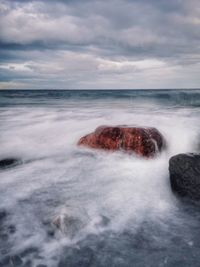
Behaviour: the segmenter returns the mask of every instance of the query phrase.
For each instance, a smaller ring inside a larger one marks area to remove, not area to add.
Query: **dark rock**
[[[17,166],[17,165],[21,164],[21,160],[14,158],[8,158],[4,159],[1,159],[0,162],[0,169],[4,169]]]
[[[119,150],[125,151],[129,153],[135,153],[141,156],[147,157],[151,157],[156,155],[157,153],[162,151],[166,144],[164,139],[161,133],[157,129],[153,128],[144,128],[124,126],[118,126],[114,127],[108,126],[100,126],[94,132],[87,135],[83,137],[79,140],[78,145],[82,145],[90,148],[108,150],[114,151]]]
[[[192,154],[181,154],[174,156],[170,159],[169,164],[170,179],[172,190],[178,194],[179,195],[185,197],[187,197],[193,200],[200,200],[200,154],[194,154],[190,153]]]

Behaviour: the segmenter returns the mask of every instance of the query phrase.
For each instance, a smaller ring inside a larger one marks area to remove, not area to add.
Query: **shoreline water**
[[[199,218],[199,207],[179,201],[171,191],[169,182],[168,161],[171,156],[177,153],[199,151],[199,143],[200,90],[182,92],[178,91],[153,91],[93,92],[89,91],[84,92],[62,91],[25,91],[7,92],[0,91],[0,131],[1,157],[17,156],[23,159],[26,163],[1,172],[0,187],[0,210],[4,216],[0,217],[0,266],[7,267],[13,262],[22,266],[35,266],[43,264],[49,267],[80,266],[129,266],[133,263],[137,266],[161,266],[198,266],[200,241]],[[163,152],[159,157],[148,161],[119,152],[111,155],[103,152],[80,149],[76,146],[78,139],[101,125],[129,124],[144,125],[158,128],[168,141],[168,150]],[[52,226],[52,222],[56,215],[70,213],[84,223],[73,236],[64,235]]]

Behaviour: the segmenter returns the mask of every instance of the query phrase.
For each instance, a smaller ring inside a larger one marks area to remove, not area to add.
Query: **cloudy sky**
[[[57,0],[41,0],[35,1],[21,0],[0,0],[0,89],[13,88],[42,89],[107,89],[118,89],[125,88],[130,89],[145,88],[200,88],[200,0]]]

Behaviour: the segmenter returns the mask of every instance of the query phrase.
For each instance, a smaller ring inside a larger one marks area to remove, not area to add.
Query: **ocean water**
[[[77,91],[45,90],[41,91],[3,90],[0,94],[0,159],[11,157],[20,159],[23,163],[11,168],[0,170],[0,267],[20,266],[27,267],[112,267],[155,267],[160,266],[181,267],[200,267],[200,209],[198,204],[179,199],[172,193],[169,182],[168,161],[171,156],[179,153],[200,152],[200,90],[161,90]],[[121,124],[155,127],[165,136],[168,148],[155,158],[147,160],[133,155],[128,155],[120,152],[110,153],[77,147],[77,142],[80,137],[92,131],[99,125],[118,125]],[[60,217],[60,229],[52,223]]]

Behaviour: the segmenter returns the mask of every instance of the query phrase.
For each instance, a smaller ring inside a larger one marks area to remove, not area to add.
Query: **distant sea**
[[[200,152],[200,90],[0,90],[0,159],[11,158],[18,158],[23,163],[11,168],[0,170],[0,267],[20,266],[27,267],[155,267],[200,267],[200,207],[178,198],[172,193],[169,182],[168,163],[170,157],[179,153]],[[110,153],[77,147],[77,142],[81,136],[91,132],[99,125],[121,125],[154,126],[164,135],[167,142],[167,149],[155,158],[148,160],[120,152]],[[60,230],[52,223],[58,221]]]

